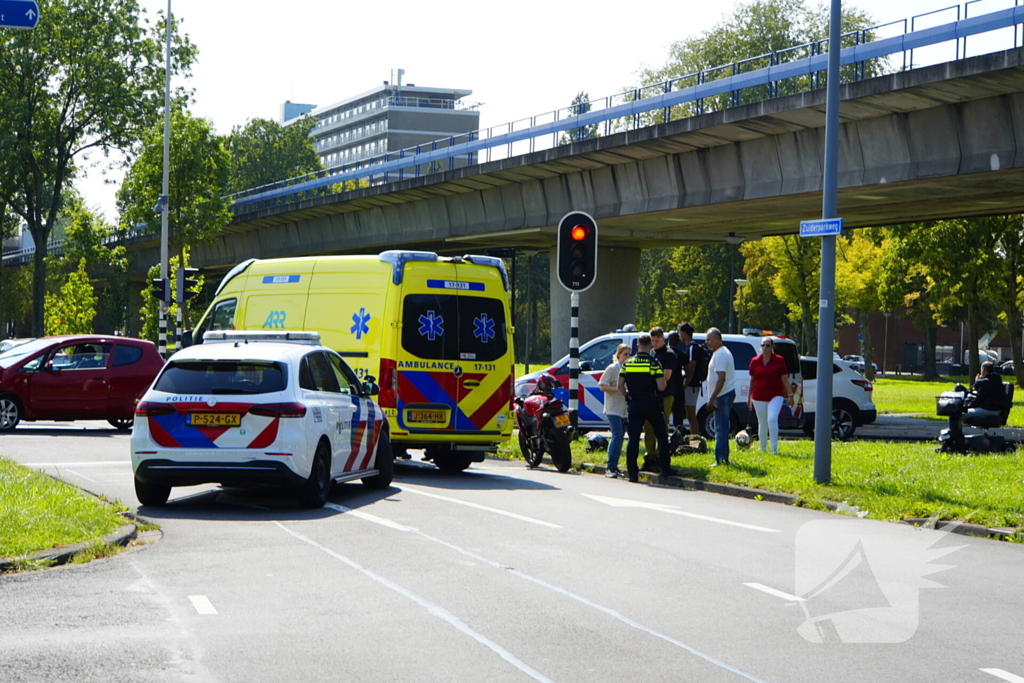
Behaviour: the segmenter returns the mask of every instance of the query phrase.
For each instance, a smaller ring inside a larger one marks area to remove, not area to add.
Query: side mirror
[[[193,330],[185,330],[182,334],[182,348],[186,348],[193,345]]]
[[[367,381],[364,381],[362,384],[364,395],[375,396],[379,394],[379,387],[371,378]]]
[[[58,366],[55,366],[51,364],[47,364],[44,368],[44,371],[52,373],[60,374],[62,369]]]

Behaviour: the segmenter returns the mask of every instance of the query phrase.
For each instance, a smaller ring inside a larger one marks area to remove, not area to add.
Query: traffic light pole
[[[574,290],[571,294],[570,344],[569,355],[570,360],[569,399],[569,405],[570,421],[575,435],[578,425],[578,389],[579,367],[579,293]]]
[[[166,19],[166,42],[165,75],[163,159],[162,194],[161,231],[160,249],[161,267],[161,276],[169,286],[169,185],[170,121],[171,42],[172,15],[171,10],[171,0],[168,0]],[[167,358],[167,332],[168,302],[165,300],[160,302],[159,329],[159,351],[162,358]]]

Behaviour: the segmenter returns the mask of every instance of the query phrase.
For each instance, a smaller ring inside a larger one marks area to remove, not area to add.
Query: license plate
[[[241,419],[241,415],[236,413],[194,413],[190,415],[190,425],[195,426],[236,427],[240,425]]]
[[[568,414],[560,414],[556,415],[554,421],[556,426],[560,427],[562,426],[566,426],[570,424],[570,418]]]
[[[428,411],[414,410],[409,412],[409,419],[411,422],[430,423],[438,423],[443,424],[447,423],[448,419],[446,412],[442,411]]]

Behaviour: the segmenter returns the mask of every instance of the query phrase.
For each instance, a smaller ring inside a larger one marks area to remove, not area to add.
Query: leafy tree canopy
[[[323,166],[314,148],[309,134],[316,121],[314,117],[304,117],[286,126],[267,119],[252,119],[244,126],[236,126],[226,140],[226,147],[231,157],[231,169],[227,192],[233,193],[322,170]]]

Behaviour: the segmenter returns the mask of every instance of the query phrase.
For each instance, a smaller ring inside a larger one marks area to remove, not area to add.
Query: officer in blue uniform
[[[628,477],[630,482],[637,482],[639,478],[638,458],[641,433],[645,422],[649,422],[658,442],[658,462],[662,477],[674,474],[671,465],[667,430],[663,408],[662,394],[666,387],[663,368],[657,359],[649,354],[652,344],[650,334],[640,334],[637,343],[637,353],[622,366],[618,383],[620,391],[624,390],[628,398],[627,421],[627,433],[629,438],[626,455]]]

